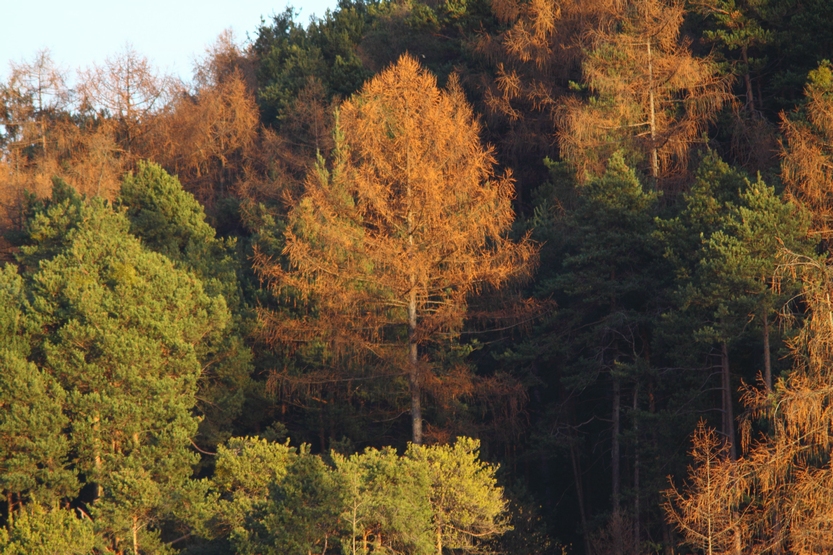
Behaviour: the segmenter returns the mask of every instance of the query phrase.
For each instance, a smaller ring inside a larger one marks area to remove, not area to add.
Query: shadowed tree
[[[511,204],[514,187],[509,175],[495,176],[493,152],[480,144],[480,129],[454,78],[447,90],[439,90],[435,79],[410,56],[403,56],[397,63],[366,84],[358,95],[340,106],[331,171],[322,163],[308,176],[301,201],[290,214],[286,234],[287,269],[262,255],[255,260],[257,268],[279,297],[293,291],[313,303],[318,314],[290,320],[262,311],[264,333],[273,344],[310,339],[310,333],[325,337],[334,344],[357,346],[396,374],[408,376],[414,443],[422,443],[422,398],[425,381],[434,377],[426,346],[455,338],[466,315],[467,297],[487,287],[499,287],[530,270],[537,250],[527,238],[516,244],[505,237],[514,219]]]

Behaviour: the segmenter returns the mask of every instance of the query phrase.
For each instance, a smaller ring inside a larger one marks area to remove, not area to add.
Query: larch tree
[[[19,63],[11,63],[11,73],[7,83],[0,88],[0,97],[3,103],[2,120],[11,141],[12,150],[30,148],[34,145],[40,146],[42,155],[46,153],[48,146],[47,141],[48,119],[67,107],[70,101],[70,95],[65,72],[54,63],[48,50],[40,50],[32,60]]]
[[[833,64],[824,61],[817,69],[810,72],[806,87],[804,104],[789,117],[782,113],[781,118],[782,131],[786,140],[783,145],[782,179],[787,186],[787,193],[810,211],[812,215],[812,232],[819,240],[828,241],[833,231],[833,149],[830,144],[833,137]]]
[[[107,58],[102,66],[94,66],[79,73],[79,94],[82,108],[102,111],[116,121],[118,141],[124,152],[131,153],[137,149],[137,141],[147,130],[149,116],[162,107],[176,88],[171,77],[158,75],[148,60],[129,46],[117,56]]]
[[[408,377],[414,443],[423,443],[422,395],[427,381],[437,381],[425,347],[454,337],[461,330],[469,296],[487,287],[498,288],[530,271],[537,249],[527,238],[515,243],[506,237],[514,218],[511,204],[514,188],[510,175],[495,175],[493,151],[480,145],[480,127],[454,78],[445,91],[437,87],[436,79],[408,55],[364,85],[360,92],[342,105],[338,114],[331,170],[321,161],[305,182],[305,194],[289,216],[285,238],[288,269],[261,255],[255,265],[279,297],[292,292],[313,303],[317,315],[286,320],[269,311],[261,314],[265,334],[274,344],[309,339],[313,333],[332,342],[362,349],[394,373]]]
[[[694,433],[691,454],[695,465],[689,467],[689,481],[681,493],[674,485],[665,492],[667,499],[664,506],[669,521],[675,525],[685,539],[686,543],[700,550],[705,555],[737,554],[742,552],[742,546],[749,540],[754,506],[747,502],[751,484],[744,468],[730,458],[729,445],[725,440],[719,439],[715,430],[708,428],[702,420]]]
[[[700,137],[706,126],[729,100],[729,80],[721,75],[712,59],[694,57],[680,33],[685,11],[682,1],[631,0],[620,4],[610,24],[590,31],[589,53],[583,63],[584,85],[590,93],[588,102],[569,99],[560,110],[559,144],[564,158],[576,165],[582,178],[602,173],[605,162],[614,151],[622,149],[629,155],[629,161],[647,162],[647,173],[656,180],[685,170],[689,146]]]

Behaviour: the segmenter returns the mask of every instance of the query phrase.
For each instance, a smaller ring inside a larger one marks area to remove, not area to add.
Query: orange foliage
[[[438,89],[435,79],[410,56],[403,56],[398,63],[369,81],[355,97],[342,104],[337,116],[332,170],[326,169],[322,161],[306,178],[304,195],[290,214],[285,251],[291,265],[289,270],[262,256],[256,257],[256,267],[278,295],[296,294],[313,303],[317,315],[292,320],[263,312],[264,333],[274,343],[302,341],[324,334],[335,348],[343,344],[367,352],[394,372],[409,376],[414,442],[422,440],[421,395],[432,365],[423,352],[424,346],[453,339],[462,326],[469,296],[487,287],[499,288],[509,280],[529,273],[537,250],[527,238],[516,244],[505,237],[514,217],[511,205],[514,184],[508,175],[495,176],[493,152],[480,144],[480,129],[454,78],[446,91]],[[468,386],[460,377],[454,379],[463,394]]]
[[[730,458],[728,443],[719,439],[715,431],[700,421],[694,434],[691,456],[696,466],[689,467],[689,481],[683,494],[673,486],[666,493],[668,499],[664,507],[669,519],[682,533],[686,543],[709,555],[741,553],[749,541],[750,525],[751,520],[748,506],[744,501],[750,490],[750,484],[740,465]]]
[[[741,428],[745,455],[734,462],[725,457],[726,447],[718,445],[713,433],[700,427],[695,435],[694,457],[698,465],[690,472],[691,484],[681,493],[671,489],[667,515],[682,531],[688,542],[705,550],[707,524],[711,527],[713,553],[794,553],[798,554],[829,553],[833,548],[833,470],[833,368],[833,283],[828,266],[813,259],[789,255],[784,270],[800,273],[805,284],[804,299],[809,309],[809,316],[799,334],[791,343],[795,362],[793,370],[787,377],[779,379],[773,389],[745,387],[743,399],[750,411]],[[753,440],[751,429],[753,420],[766,419],[769,432]]]
[[[158,116],[148,148],[144,154],[178,176],[188,190],[204,203],[211,206],[214,195],[226,192],[235,183],[237,175],[245,157],[255,145],[259,124],[259,115],[253,96],[248,90],[239,72],[234,72],[215,84],[204,88],[194,95],[182,93],[168,106],[164,114]]]
[[[788,194],[809,209],[813,217],[813,230],[823,238],[829,238],[833,229],[833,142],[833,68],[828,64],[811,73],[810,81],[805,89],[806,105],[792,118],[782,113],[781,118],[782,131],[786,139],[783,149],[782,177],[786,185]]]
[[[694,57],[680,35],[685,9],[682,1],[634,0],[618,4],[608,25],[588,31],[589,52],[583,64],[584,81],[594,97],[589,103],[571,99],[559,109],[559,142],[563,156],[577,167],[581,176],[600,175],[604,170],[606,162],[612,152],[622,150],[647,163],[648,172],[656,179],[684,172],[687,168],[688,149],[700,136],[719,111],[730,99],[730,79],[720,76],[716,63],[708,58]]]

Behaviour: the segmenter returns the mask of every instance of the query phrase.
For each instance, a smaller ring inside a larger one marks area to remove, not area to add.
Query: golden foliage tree
[[[669,519],[681,532],[687,543],[707,555],[742,553],[742,546],[748,541],[750,520],[744,500],[749,491],[750,484],[746,480],[741,466],[731,459],[728,443],[720,439],[714,429],[708,428],[702,420],[698,425],[692,440],[691,456],[694,461],[694,466],[689,467],[689,481],[683,494],[674,485],[666,492],[667,500],[664,506]]]
[[[488,114],[505,125],[506,129],[495,140],[500,140],[500,151],[524,177],[524,170],[529,171],[529,161],[540,161],[546,156],[554,157],[554,133],[557,114],[564,97],[570,94],[569,82],[580,80],[581,64],[587,52],[587,31],[605,26],[614,12],[613,7],[617,0],[493,0],[490,7],[495,16],[507,29],[498,34],[482,34],[476,44],[476,50],[495,66],[496,76],[486,88],[484,99]]]
[[[591,95],[587,103],[571,98],[560,109],[559,143],[563,156],[574,164],[582,176],[600,175],[608,158],[615,150],[623,150],[639,161],[647,161],[648,172],[655,180],[686,170],[688,148],[700,137],[706,126],[730,98],[729,81],[720,75],[713,60],[693,56],[680,34],[685,8],[682,0],[629,0],[614,4],[615,12],[608,25],[591,30],[588,35],[589,51],[583,63],[584,82]]]
[[[699,430],[695,435],[695,460],[700,464],[691,474],[691,485],[682,493],[671,490],[668,515],[680,528],[690,543],[705,548],[704,527],[713,516],[712,545],[715,553],[795,553],[799,554],[828,553],[833,549],[833,469],[830,462],[833,458],[833,307],[831,300],[832,281],[829,267],[817,260],[788,254],[785,269],[802,274],[804,285],[803,298],[809,310],[805,324],[791,344],[795,363],[791,373],[777,381],[773,389],[745,387],[743,399],[749,410],[741,429],[745,454],[736,461],[729,460],[722,454],[726,447],[717,447],[709,434]],[[768,431],[752,438],[752,420],[766,422]],[[726,546],[717,533],[720,529],[731,531],[733,548]]]
[[[289,269],[262,256],[256,259],[257,270],[279,296],[294,292],[313,304],[318,315],[288,320],[267,311],[261,314],[266,336],[274,343],[308,340],[313,334],[326,336],[332,343],[360,347],[394,373],[408,377],[414,444],[423,442],[422,398],[424,387],[437,379],[425,347],[455,336],[462,326],[469,296],[485,287],[497,288],[530,270],[537,248],[526,238],[516,244],[505,237],[514,218],[510,202],[515,188],[509,175],[495,175],[493,152],[480,144],[480,128],[454,78],[446,90],[439,90],[435,79],[408,54],[366,84],[356,96],[342,104],[337,117],[332,170],[328,170],[322,161],[307,177],[303,197],[289,215],[284,252],[289,261]]]
[[[259,116],[254,97],[248,90],[241,74],[236,71],[219,82],[203,88],[193,95],[184,93],[178,96],[157,119],[147,152],[152,158],[180,177],[189,190],[206,205],[211,206],[215,194],[222,194],[233,186],[251,149],[255,146],[258,136]]]
[[[786,140],[783,146],[782,178],[787,186],[788,194],[804,205],[813,215],[813,231],[822,239],[828,239],[833,231],[833,82],[833,65],[824,61],[816,70],[811,71],[805,90],[805,104],[790,117],[781,113],[781,127]]]

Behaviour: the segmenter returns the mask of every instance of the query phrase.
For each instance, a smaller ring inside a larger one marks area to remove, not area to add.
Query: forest
[[[197,59],[189,82],[162,73],[129,45],[97,65],[70,73],[46,49],[10,63],[0,99],[0,555],[280,554],[775,555],[833,553],[833,10],[830,0],[341,0],[323,16],[301,23],[292,7],[268,16],[247,41],[225,32]]]

